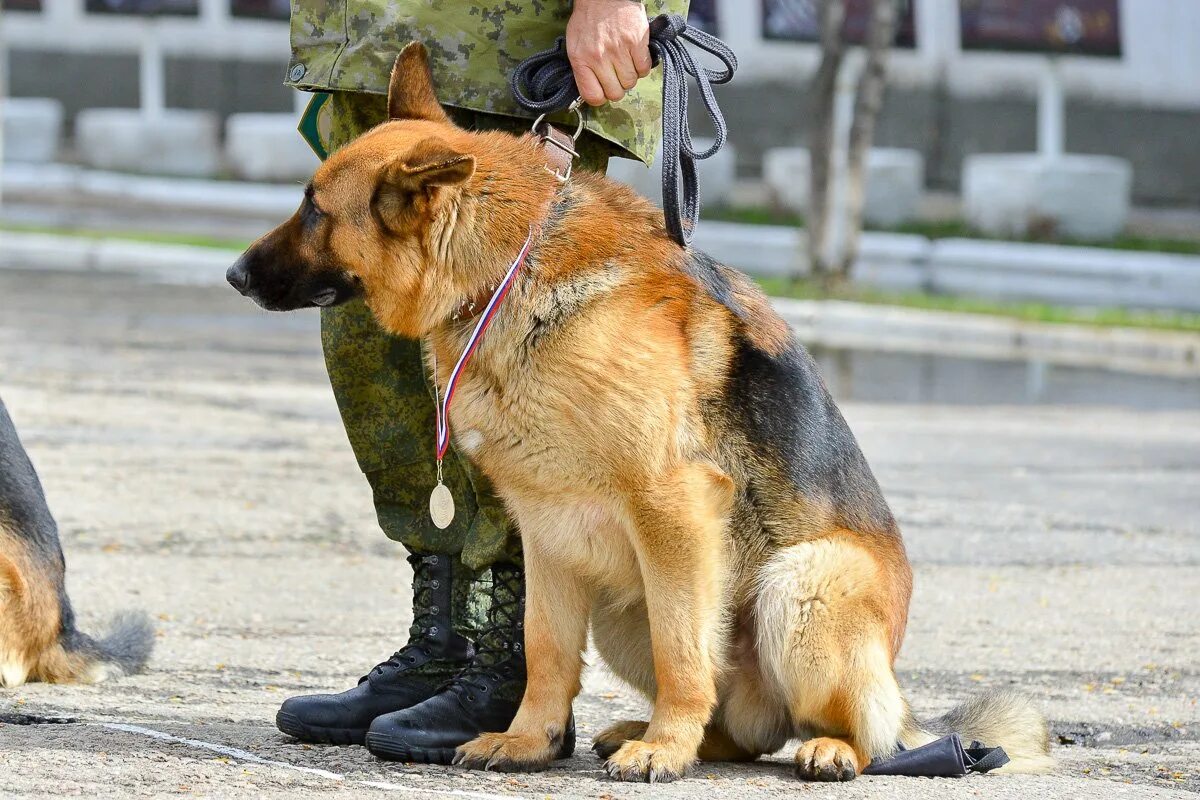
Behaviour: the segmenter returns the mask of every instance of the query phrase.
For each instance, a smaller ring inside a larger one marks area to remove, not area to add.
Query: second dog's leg
[[[610,776],[623,780],[671,781],[681,776],[695,759],[716,700],[716,655],[719,651],[720,610],[723,599],[722,549],[724,524],[732,485],[725,475],[707,464],[692,464],[676,470],[634,500],[635,543],[644,585],[650,628],[656,689],[654,710],[643,740],[626,741],[605,763]]]
[[[524,534],[524,553],[526,576],[525,645],[528,677],[526,690],[517,714],[507,732],[485,734],[459,747],[453,762],[474,769],[495,769],[501,771],[527,771],[544,769],[556,756],[561,746],[572,703],[581,688],[582,655],[586,642],[590,598],[584,586],[570,569],[561,568],[537,548],[537,535],[526,530]]]

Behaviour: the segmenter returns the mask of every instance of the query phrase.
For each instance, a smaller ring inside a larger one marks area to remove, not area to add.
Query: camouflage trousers
[[[387,536],[415,552],[456,554],[470,570],[482,570],[494,563],[520,562],[519,534],[486,478],[468,460],[451,449],[443,460],[443,480],[454,496],[457,513],[451,526],[441,531],[429,520],[428,497],[436,482],[434,400],[418,341],[392,336],[381,329],[363,302],[353,302],[322,310],[321,333],[328,374],[352,449],[371,486],[379,525]],[[318,133],[327,152],[334,151],[386,118],[386,98],[376,94],[334,93],[329,98]],[[530,123],[525,120],[446,107],[456,124],[469,129],[526,132]],[[582,158],[575,167],[605,171],[611,146],[588,133],[577,145]]]

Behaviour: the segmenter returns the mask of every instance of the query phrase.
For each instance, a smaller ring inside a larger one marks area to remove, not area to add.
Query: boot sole
[[[276,717],[276,726],[280,731],[301,741],[312,743],[332,744],[342,746],[365,745],[366,729],[342,728],[332,728],[310,725],[305,723],[293,714],[280,711]]]
[[[382,734],[374,733],[366,733],[365,744],[369,752],[383,760],[416,763],[449,765],[455,754],[455,748],[413,748],[407,744]]]
[[[456,753],[456,748],[414,748],[385,734],[377,733],[367,733],[365,744],[369,752],[383,760],[416,763],[450,765]],[[573,727],[556,756],[556,760],[571,758],[575,748],[575,735]]]

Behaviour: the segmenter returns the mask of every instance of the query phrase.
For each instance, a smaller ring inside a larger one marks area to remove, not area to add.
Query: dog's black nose
[[[236,263],[229,268],[226,275],[227,279],[231,286],[244,295],[248,291],[250,284],[250,275],[244,263],[244,259],[239,259]]]

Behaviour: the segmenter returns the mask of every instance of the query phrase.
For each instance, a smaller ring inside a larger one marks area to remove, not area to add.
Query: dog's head
[[[436,99],[424,46],[414,41],[397,56],[391,79],[388,101],[389,119],[331,155],[315,172],[299,209],[291,218],[253,244],[226,273],[231,286],[266,309],[283,311],[309,307],[330,307],[362,295],[387,329],[406,335],[420,335],[476,290],[478,274],[490,267],[490,249],[511,258],[529,230],[520,210],[531,205],[528,190],[521,201],[497,203],[496,186],[512,184],[497,173],[506,169],[517,176],[514,195],[531,188],[521,177],[545,172],[524,167],[538,156],[529,143],[503,134],[474,134],[454,126]],[[481,150],[491,165],[485,188],[470,188]]]

